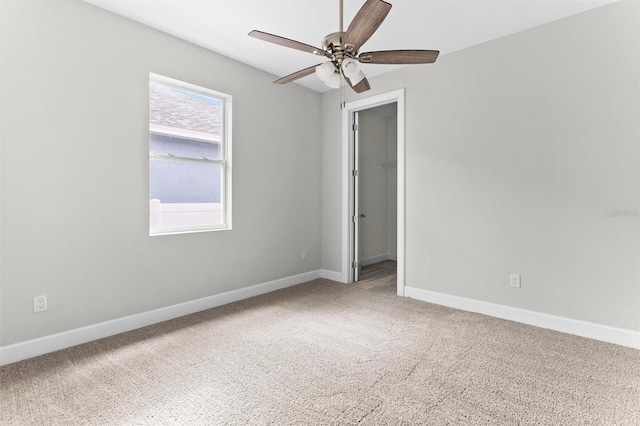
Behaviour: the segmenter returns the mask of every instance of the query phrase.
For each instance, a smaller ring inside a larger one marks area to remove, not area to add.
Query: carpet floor
[[[27,360],[0,368],[0,425],[19,425],[351,425],[640,425],[640,351],[395,296],[394,261],[363,270],[362,281],[352,286],[325,280],[315,281]]]

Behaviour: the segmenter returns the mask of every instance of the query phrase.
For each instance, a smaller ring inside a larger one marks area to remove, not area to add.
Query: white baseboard
[[[343,282],[343,278],[342,273],[322,269],[321,271],[320,269],[320,274],[321,278],[327,279],[339,282]]]
[[[387,260],[387,254],[385,253],[386,254],[382,254],[361,259],[361,266],[365,266],[381,262]]]
[[[256,296],[317,279],[321,277],[321,271],[317,270],[227,292],[153,310],[51,335],[11,345],[0,347],[0,366],[52,352],[150,325],[248,298]]]
[[[366,266],[388,260],[397,261],[397,255],[394,253],[384,253],[386,254],[382,254],[365,258],[361,260],[361,264],[362,266]]]
[[[496,304],[409,287],[405,287],[405,296],[427,302],[491,316],[570,334],[633,348],[640,349],[640,332],[631,330],[617,328],[563,317]]]

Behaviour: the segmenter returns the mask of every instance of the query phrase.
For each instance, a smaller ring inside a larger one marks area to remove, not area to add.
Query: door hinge
[[[359,262],[356,261],[352,262],[352,268],[358,268],[358,263]]]
[[[353,177],[357,177],[358,175],[358,171],[354,169],[353,171],[352,169],[352,175]]]
[[[352,126],[352,130],[354,131],[358,131],[358,126],[355,122]]]
[[[354,223],[357,223],[358,221],[359,216],[358,215],[354,215],[352,218]]]

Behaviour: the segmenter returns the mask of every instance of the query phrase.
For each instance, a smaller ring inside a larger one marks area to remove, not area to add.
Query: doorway
[[[343,111],[343,280],[347,284],[358,280],[362,266],[386,260],[397,260],[397,294],[404,297],[405,275],[404,241],[405,237],[404,214],[404,89],[345,104]],[[367,137],[366,144],[359,139]]]
[[[361,268],[389,260],[397,261],[397,103],[394,102],[354,112],[354,163],[353,168],[357,173],[352,177],[354,188],[354,265],[352,269],[352,281],[360,281]]]

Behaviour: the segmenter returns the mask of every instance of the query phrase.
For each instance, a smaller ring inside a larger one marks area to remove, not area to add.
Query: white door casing
[[[360,236],[361,228],[360,205],[360,190],[359,183],[360,179],[359,172],[359,150],[360,146],[359,135],[359,112],[355,111],[352,115],[352,136],[350,140],[352,156],[351,180],[351,192],[354,194],[351,200],[353,213],[352,222],[353,231],[351,232],[352,246],[351,281],[355,282],[359,281],[361,266],[361,241]]]

